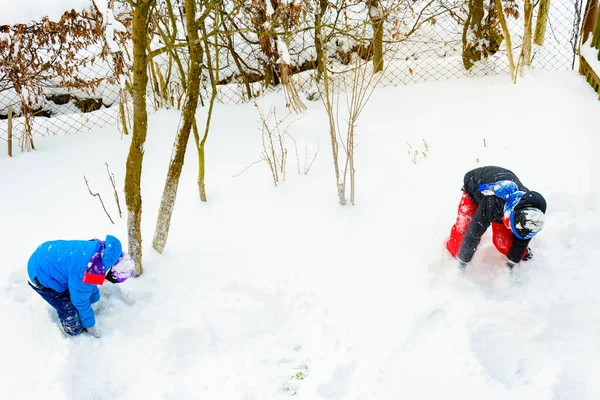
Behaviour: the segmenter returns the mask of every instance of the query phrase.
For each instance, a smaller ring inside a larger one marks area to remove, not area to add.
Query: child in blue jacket
[[[45,242],[37,248],[30,258],[28,264],[29,285],[57,311],[59,319],[66,333],[73,336],[79,334],[84,330],[96,337],[100,336],[91,304],[96,302],[101,298],[97,285],[102,285],[105,279],[113,283],[122,283],[134,274],[134,262],[128,254],[122,252],[122,245],[116,237],[107,234],[105,242],[97,239],[89,240],[60,240]]]

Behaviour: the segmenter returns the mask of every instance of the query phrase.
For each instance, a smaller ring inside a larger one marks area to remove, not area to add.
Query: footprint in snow
[[[535,363],[531,359],[525,358],[521,358],[516,361],[515,366],[515,374],[517,381],[522,384],[527,385],[531,382],[533,377],[537,374],[536,367]]]
[[[316,389],[319,396],[331,399],[339,399],[343,398],[352,391],[353,383],[355,380],[356,362],[353,362],[347,365],[338,366],[331,379],[326,383],[321,385]]]

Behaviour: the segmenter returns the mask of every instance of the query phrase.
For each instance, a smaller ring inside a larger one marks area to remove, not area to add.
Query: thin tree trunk
[[[336,187],[340,204],[342,205],[346,205],[345,191],[345,184],[340,179],[339,156],[339,144],[337,140],[337,130],[334,116],[336,111],[333,108],[333,95],[331,88],[325,59],[322,60],[323,70],[323,81],[324,93],[321,94],[321,99],[325,107],[328,117],[330,137],[331,141],[335,175],[336,183]],[[325,45],[323,38],[322,25],[315,25],[315,36],[320,41],[321,47],[324,51]],[[320,59],[318,63],[322,63]]]
[[[204,42],[207,61],[207,65],[211,83],[211,94],[203,139],[197,145],[199,169],[198,170],[198,178],[197,182],[199,191],[200,200],[206,203],[207,199],[205,181],[206,172],[205,157],[205,145],[209,132],[212,116],[213,108],[217,93],[217,85],[219,78],[219,47],[218,42],[219,34],[215,35],[215,65],[212,64],[209,43],[207,37],[205,24],[203,21],[201,28],[205,38]],[[218,31],[220,25],[219,20],[220,14],[219,3],[216,3],[215,16],[215,29]]]
[[[201,62],[202,53],[200,45],[195,17],[196,13],[196,0],[184,0],[185,10],[186,30],[189,42],[190,60],[188,87],[188,96],[182,113],[183,123],[174,142],[173,152],[163,193],[154,235],[153,246],[156,251],[162,253],[167,241],[171,219],[176,199],[179,180],[184,162],[185,154],[198,103],[200,88]]]
[[[128,232],[129,252],[135,262],[135,276],[139,276],[143,273],[142,258],[142,245],[141,224],[142,212],[141,179],[142,166],[147,129],[146,91],[148,82],[147,67],[147,30],[150,11],[154,0],[138,0],[133,7],[133,94],[133,128],[132,139],[127,160],[125,182],[125,194],[128,211]]]
[[[484,39],[482,32],[483,19],[485,14],[484,9],[483,0],[470,0],[468,4],[468,15],[463,27],[462,38],[462,46],[463,44],[462,54],[463,64],[467,70],[470,70],[475,62],[481,60],[482,54],[480,48],[483,46],[477,46],[473,45],[472,41],[469,37],[469,32],[471,32],[476,41]]]
[[[466,70],[470,70],[473,64],[471,59],[472,55],[471,47],[468,47],[468,33],[471,27],[471,21],[473,18],[473,0],[468,1],[468,12],[467,17],[464,23],[462,35],[462,47],[463,45],[462,54],[463,64]]]
[[[536,25],[534,37],[534,43],[539,46],[543,46],[545,40],[545,36],[550,6],[550,0],[540,0]]]
[[[13,156],[12,151],[12,122],[12,114],[13,110],[12,109],[12,105],[8,105],[8,133],[7,131],[8,135],[7,141],[8,145],[8,156],[11,157]]]
[[[524,0],[524,34],[523,38],[522,51],[521,66],[524,67],[521,72],[524,72],[531,64],[532,41],[533,37],[533,5],[532,0]]]
[[[319,82],[324,74],[324,70],[326,67],[326,59],[323,38],[322,39],[323,31],[323,18],[327,9],[328,4],[328,0],[319,0],[318,7],[315,13],[315,35],[314,40],[316,53],[317,71],[317,82]]]
[[[199,193],[201,201],[206,202],[207,198],[205,184],[205,177],[206,173],[205,162],[205,144],[207,139],[211,121],[214,103],[216,98],[216,87],[212,93],[210,98],[209,107],[205,129],[204,135],[198,147],[199,171],[198,179],[198,183]]]
[[[379,12],[379,0],[372,0],[370,6],[369,14],[372,24],[374,34],[373,43],[373,69],[374,73],[382,71],[384,66],[383,49],[383,25],[384,21],[383,17]]]
[[[259,46],[264,56],[264,60],[262,62],[264,68],[265,76],[264,82],[265,86],[277,86],[280,82],[275,63],[279,57],[276,47],[272,38],[272,27],[266,23],[269,22],[270,18],[266,13],[266,7],[264,12],[260,9],[256,19],[256,27],[259,31],[258,38]],[[266,6],[268,7],[267,2],[270,2],[274,9],[278,8],[276,0],[274,6],[272,0],[264,0]]]
[[[127,118],[125,110],[124,102],[122,99],[119,104],[119,110],[120,116],[123,132],[125,135],[129,135],[127,124]]]
[[[582,39],[582,43],[584,43],[588,40],[589,36],[593,31],[596,20],[596,13],[598,9],[598,0],[588,0],[588,4],[587,4],[585,17],[583,29]]]
[[[597,13],[596,21],[593,38],[592,41],[592,46],[598,49],[600,49],[600,11],[597,10],[596,15]],[[600,58],[600,53],[599,55],[599,60]]]
[[[355,205],[355,178],[354,155],[354,120],[351,126],[349,126],[348,135],[347,145],[348,149],[349,170],[350,176],[350,200],[352,205]]]
[[[155,63],[150,60],[148,64],[150,72],[149,78],[151,90],[153,91],[154,109],[158,110],[162,105],[165,99],[163,95],[165,93],[161,91],[161,87],[155,67]],[[152,51],[148,40],[147,46],[147,50],[148,54]]]
[[[498,16],[502,29],[505,40],[510,72],[512,78],[514,79],[515,71],[515,65],[513,56],[512,45],[510,35],[502,6],[501,0],[495,0],[496,10],[497,10]]]

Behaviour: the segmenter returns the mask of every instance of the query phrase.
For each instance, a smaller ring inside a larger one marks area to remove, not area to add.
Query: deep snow
[[[582,400],[600,397],[600,318],[598,278],[600,228],[597,150],[600,144],[597,121],[600,104],[585,81],[575,73],[533,73],[513,86],[506,77],[482,78],[377,90],[359,122],[357,156],[357,206],[338,206],[325,118],[320,102],[306,102],[310,110],[289,128],[303,160],[305,143],[310,157],[319,145],[319,155],[307,176],[297,174],[292,140],[287,141],[289,156],[286,181],[274,188],[266,163],[256,165],[237,177],[233,177],[260,157],[262,143],[254,106],[217,106],[207,147],[207,204],[196,199],[196,152],[190,145],[165,254],[159,255],[149,247],[179,115],[176,111],[159,111],[150,117],[143,174],[145,274],[120,286],[104,285],[97,315],[103,336],[98,340],[85,336],[66,338],[59,331],[54,313],[26,284],[26,260],[39,243],[49,239],[102,237],[108,233],[126,238],[126,217],[118,219],[104,163],[108,163],[122,185],[129,138],[120,135],[116,127],[36,140],[37,151],[10,158],[0,152],[0,255],[0,300],[1,330],[0,399],[286,399],[423,399]],[[532,242],[535,258],[517,269],[512,279],[501,268],[502,262],[487,237],[463,278],[442,246],[455,218],[463,173],[485,163],[510,167],[528,187],[543,193],[548,202],[547,226]],[[96,198],[89,196],[82,175],[88,176],[92,189],[101,193],[117,225],[111,225]],[[280,117],[285,114],[282,96],[274,94],[259,100],[260,107],[277,106]],[[414,158],[409,149],[425,151],[424,139],[430,150]],[[203,122],[205,110],[197,112]]]

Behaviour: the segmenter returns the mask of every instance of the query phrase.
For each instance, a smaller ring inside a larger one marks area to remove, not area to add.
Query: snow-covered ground
[[[48,239],[102,237],[108,233],[126,238],[126,216],[119,220],[105,168],[106,161],[122,186],[129,140],[114,127],[71,135],[37,139],[37,151],[10,158],[0,151],[0,356],[0,399],[248,399],[414,399],[584,400],[600,398],[600,280],[600,203],[598,183],[600,137],[597,117],[600,105],[588,84],[574,72],[531,74],[514,86],[507,77],[482,78],[377,90],[359,122],[357,156],[357,205],[338,206],[326,120],[320,102],[306,102],[310,110],[290,127],[303,165],[306,143],[309,158],[320,149],[309,175],[298,175],[293,141],[287,140],[289,158],[286,181],[274,188],[266,163],[259,164],[234,177],[260,157],[261,139],[254,106],[217,106],[207,147],[207,204],[196,199],[196,152],[190,145],[165,254],[154,253],[150,244],[179,115],[176,111],[160,111],[150,117],[143,173],[145,275],[118,286],[106,284],[96,313],[103,336],[66,338],[58,328],[55,313],[26,284],[26,262],[37,245]],[[502,261],[487,236],[464,278],[444,250],[444,241],[454,221],[464,172],[487,163],[512,168],[529,188],[543,193],[548,202],[547,227],[531,242],[536,257],[517,269],[512,278],[501,269]],[[110,224],[97,199],[88,194],[83,175],[88,176],[92,190],[100,192],[117,225]],[[258,101],[265,110],[274,105],[284,116],[283,98],[275,93]],[[409,149],[425,152],[414,158]]]

